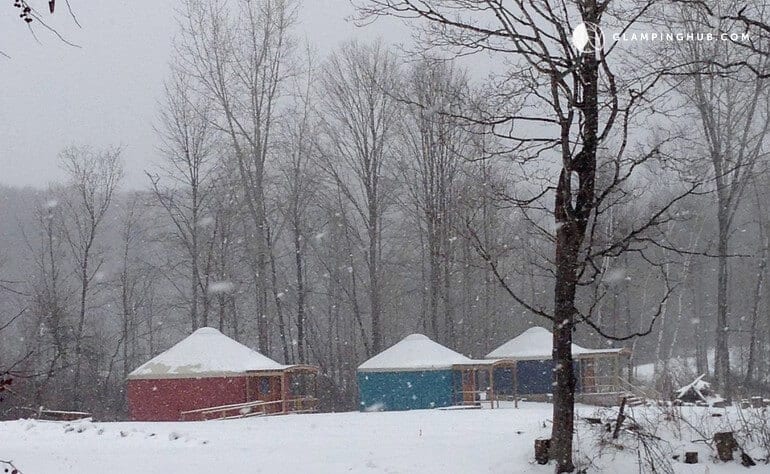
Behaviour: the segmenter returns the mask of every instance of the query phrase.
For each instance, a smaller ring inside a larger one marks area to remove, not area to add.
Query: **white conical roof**
[[[183,340],[139,367],[129,374],[128,378],[133,379],[154,378],[175,378],[198,377],[225,376],[245,373],[251,370],[280,370],[287,367],[271,359],[226,336],[214,328],[205,327],[197,330]]]
[[[469,358],[433,341],[423,334],[411,334],[386,350],[364,362],[357,369],[361,371],[400,371],[423,370],[446,369],[455,364],[471,363]]]
[[[518,336],[505,343],[485,356],[489,359],[516,359],[547,360],[552,358],[553,338],[552,333],[543,327],[533,327],[528,329]],[[572,355],[579,355],[618,352],[623,349],[587,349],[572,343]]]

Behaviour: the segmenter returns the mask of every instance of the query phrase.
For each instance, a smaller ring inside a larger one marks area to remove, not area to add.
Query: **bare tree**
[[[766,203],[762,201],[767,197],[757,189],[756,180],[753,182],[759,242],[756,284],[753,291],[749,337],[749,346],[743,385],[749,387],[755,380],[761,378],[756,376],[761,372],[760,368],[764,368],[762,362],[767,352],[766,342],[762,336],[767,333],[766,326],[767,322],[763,325],[760,311],[761,297],[768,294],[767,286],[768,260],[770,252],[770,224],[767,217]],[[764,310],[770,313],[770,306]]]
[[[696,149],[702,149],[708,157],[716,195],[716,214],[718,229],[716,250],[718,262],[717,305],[715,341],[715,375],[717,383],[726,399],[730,399],[733,386],[730,373],[729,341],[731,319],[728,290],[729,281],[730,237],[734,227],[735,217],[759,161],[766,153],[765,147],[770,121],[770,97],[767,80],[746,70],[724,74],[720,64],[729,63],[742,54],[742,49],[727,41],[712,42],[677,42],[675,51],[680,63],[691,65],[683,71],[685,79],[679,81],[678,89],[684,96],[698,123],[699,141],[693,144]],[[683,10],[681,14],[682,24],[692,27],[698,25],[699,12]],[[754,65],[757,71],[767,71],[770,58],[764,57]]]
[[[399,131],[405,142],[400,165],[410,189],[427,250],[427,274],[425,278],[427,291],[427,313],[424,325],[432,337],[453,344],[455,340],[453,305],[451,300],[452,242],[455,208],[456,183],[463,160],[470,157],[466,156],[471,138],[460,122],[449,114],[461,112],[466,104],[467,93],[465,76],[444,61],[426,59],[412,65],[402,101],[408,104],[408,113]],[[439,312],[443,313],[443,321],[439,322]]]
[[[286,157],[281,167],[282,189],[287,197],[285,207],[282,211],[288,224],[291,235],[296,294],[296,314],[295,318],[297,358],[300,363],[307,363],[307,339],[308,287],[307,280],[308,240],[311,232],[308,216],[311,204],[317,198],[318,180],[313,176],[312,159],[316,144],[317,125],[313,113],[313,85],[317,71],[312,61],[312,54],[308,51],[307,67],[297,85],[296,102],[291,109],[291,124],[283,134],[283,151]]]
[[[71,288],[68,280],[67,253],[62,210],[58,200],[53,197],[56,193],[50,190],[46,200],[37,204],[35,214],[35,235],[25,235],[26,244],[34,262],[34,272],[29,284],[31,321],[26,329],[34,354],[32,361],[32,372],[40,374],[34,380],[35,389],[31,397],[37,405],[50,401],[58,402],[62,400],[43,399],[50,380],[70,366],[71,361],[70,347],[72,330],[70,313],[71,303],[69,296]]]
[[[385,164],[391,157],[392,136],[397,118],[398,104],[392,94],[397,72],[395,59],[380,41],[369,46],[351,42],[343,45],[339,51],[333,54],[323,68],[320,81],[322,89],[323,125],[325,137],[321,160],[326,172],[330,174],[344,196],[352,205],[363,226],[369,293],[369,314],[371,322],[371,349],[375,353],[382,349],[382,303],[381,299],[382,253],[382,221],[384,216],[387,191],[384,178]]]
[[[185,72],[195,80],[199,89],[216,103],[215,125],[227,138],[233,150],[241,182],[242,195],[251,219],[254,233],[252,257],[259,345],[261,351],[268,352],[270,339],[267,297],[271,284],[268,268],[270,261],[265,196],[266,163],[273,147],[274,122],[283,84],[290,73],[289,55],[292,43],[289,33],[296,16],[296,3],[291,0],[278,0],[212,3],[199,0],[190,0],[185,2],[181,17],[182,37],[177,46],[179,60]]]
[[[324,187],[319,186],[316,204],[320,217],[319,232],[306,242],[313,251],[320,275],[315,293],[323,298],[323,308],[318,311],[320,317],[315,322],[315,330],[308,334],[308,347],[329,377],[334,394],[333,407],[350,407],[355,401],[355,373],[359,361],[372,355],[371,344],[364,318],[366,311],[361,301],[366,298],[360,288],[360,280],[365,280],[360,271],[365,265],[365,256],[356,250],[361,244],[355,213],[350,209],[351,205],[332,178]]]
[[[214,150],[213,128],[210,123],[210,106],[198,97],[191,88],[188,78],[176,68],[165,85],[165,101],[160,112],[160,125],[155,129],[161,140],[160,150],[165,162],[159,167],[160,171],[153,174],[148,173],[156,199],[172,223],[174,239],[183,249],[184,257],[188,260],[189,316],[192,330],[208,325],[209,297],[207,291],[207,275],[202,271],[206,241],[210,241],[208,225],[213,218],[208,215],[213,184],[218,163]],[[202,301],[204,308],[198,308]]]
[[[84,340],[90,294],[94,280],[100,273],[105,258],[97,245],[103,223],[123,174],[119,148],[112,148],[97,150],[84,146],[79,147],[73,146],[61,151],[59,158],[62,166],[68,177],[68,184],[62,199],[66,210],[65,225],[65,234],[75,265],[75,272],[79,287],[77,318],[74,330],[74,388],[79,386],[83,361]],[[77,406],[81,401],[81,391],[76,389],[74,401]]]
[[[211,253],[214,285],[209,285],[209,291],[216,300],[219,330],[225,332],[225,327],[229,326],[231,334],[237,339],[240,335],[241,329],[237,304],[237,291],[240,286],[238,258],[240,247],[237,243],[237,224],[243,213],[238,198],[238,179],[232,175],[234,170],[228,165],[229,157],[223,166],[219,166],[219,172],[216,178],[216,188],[212,198],[210,218],[213,218],[213,233]]]
[[[123,201],[120,231],[120,246],[119,273],[116,281],[118,305],[120,316],[119,346],[121,350],[122,368],[121,382],[126,379],[130,370],[140,363],[143,355],[139,349],[140,329],[142,321],[141,313],[152,293],[156,279],[154,268],[143,261],[140,250],[147,237],[147,227],[142,217],[145,206],[142,193],[132,193]]]

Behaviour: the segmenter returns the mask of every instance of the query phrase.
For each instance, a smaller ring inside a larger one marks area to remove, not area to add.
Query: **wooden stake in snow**
[[[627,398],[623,397],[620,407],[612,437],[614,439],[618,439],[620,429],[626,417],[624,411],[627,402]]]
[[[550,450],[551,439],[537,439],[534,441],[535,457],[537,463],[543,465],[548,463],[550,458],[549,452]]]
[[[732,432],[720,432],[714,434],[713,439],[716,446],[718,457],[721,461],[733,461],[733,451],[739,448]]]

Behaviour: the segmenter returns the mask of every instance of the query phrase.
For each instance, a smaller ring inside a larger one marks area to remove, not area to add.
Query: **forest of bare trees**
[[[356,407],[355,368],[408,333],[418,332],[476,358],[532,325],[548,326],[554,332],[554,457],[563,473],[571,471],[574,389],[571,342],[634,349],[630,365],[655,364],[654,387],[665,393],[700,373],[708,373],[726,399],[770,387],[770,297],[767,260],[770,247],[769,65],[762,37],[750,45],[729,41],[672,43],[664,56],[621,44],[576,51],[570,36],[575,19],[619,31],[649,25],[675,32],[710,26],[715,14],[696,5],[648,3],[615,9],[612,1],[581,0],[573,10],[555,2],[509,2],[375,0],[358,3],[361,23],[387,16],[401,17],[415,32],[415,45],[405,50],[380,41],[347,41],[325,57],[303,42],[296,1],[220,2],[185,0],[177,10],[179,33],[153,128],[161,145],[142,189],[130,189],[122,183],[121,149],[73,145],[58,155],[66,180],[41,189],[2,188],[0,262],[0,369],[17,379],[1,410],[11,417],[37,406],[89,411],[110,419],[125,415],[124,380],[129,371],[197,328],[209,325],[279,361],[320,365],[325,408],[336,411]],[[761,33],[761,16],[723,15],[718,29],[750,24]],[[485,55],[495,65],[483,77],[467,65],[466,55]]]

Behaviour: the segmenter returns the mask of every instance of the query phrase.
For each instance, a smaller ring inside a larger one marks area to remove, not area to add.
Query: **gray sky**
[[[47,0],[31,0],[30,4],[44,12],[43,19],[66,38],[82,48],[68,47],[38,24],[33,29],[42,44],[38,44],[9,1],[0,10],[0,50],[12,58],[0,58],[0,82],[4,88],[0,96],[0,184],[42,186],[61,177],[56,157],[61,148],[71,144],[123,145],[126,168],[126,186],[142,187],[147,183],[143,173],[157,159],[156,142],[152,128],[171,51],[171,41],[175,34],[174,1],[120,0],[101,1],[69,0],[83,28],[78,28],[68,14],[63,1],[58,2],[56,15],[47,14]],[[402,41],[407,30],[390,20],[382,20],[363,29],[346,20],[354,11],[348,0],[303,0],[298,35],[305,35],[323,56],[341,42],[351,37],[372,38],[383,35],[386,40]]]

